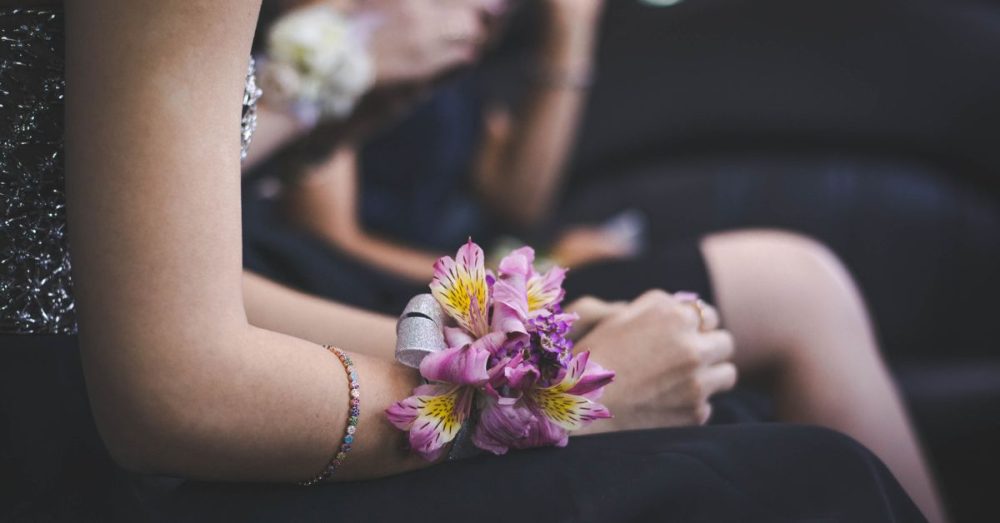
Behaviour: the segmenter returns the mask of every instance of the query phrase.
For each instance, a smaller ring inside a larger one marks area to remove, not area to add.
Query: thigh
[[[758,424],[750,425],[643,431],[574,438],[567,448],[515,452],[503,457],[485,456],[436,466],[425,470],[369,482],[324,485],[316,488],[267,485],[186,484],[146,510],[172,520],[414,521],[778,521],[817,518],[833,521],[921,521],[919,513],[878,459],[850,439],[827,430],[808,427]]]

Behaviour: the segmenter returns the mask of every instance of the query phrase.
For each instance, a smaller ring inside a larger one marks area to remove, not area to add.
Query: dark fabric
[[[490,243],[494,230],[489,216],[474,200],[469,191],[469,177],[483,133],[483,102],[479,90],[479,79],[474,72],[467,72],[436,88],[430,98],[416,107],[406,118],[375,136],[364,146],[360,159],[362,172],[360,188],[362,221],[366,228],[399,241],[428,248],[451,251],[471,236],[484,245]]]
[[[586,266],[570,271],[565,284],[568,302],[585,295],[591,295],[610,301],[631,300],[652,288],[664,289],[672,292],[685,291],[697,293],[703,299],[711,303],[714,295],[698,239],[679,239],[665,244],[654,244],[635,259],[603,262]]]
[[[574,439],[568,448],[515,452],[505,457],[484,456],[380,480],[306,488],[286,485],[210,484],[128,474],[115,467],[100,441],[88,406],[75,338],[44,336],[0,336],[0,520],[6,521],[320,521],[465,521],[660,521],[922,521],[918,511],[882,464],[854,441],[828,430],[790,425],[754,424],[635,432]]]
[[[114,467],[99,437],[91,415],[83,379],[75,336],[0,335],[0,521],[97,521],[106,519],[110,509]]]
[[[284,223],[277,204],[273,201],[260,199],[244,190],[243,203],[243,249],[244,267],[250,271],[297,289],[342,303],[397,316],[412,296],[426,291],[426,287],[413,284],[366,265],[335,249],[327,242]]]
[[[482,456],[380,480],[305,488],[291,486],[188,483],[158,501],[150,511],[154,516],[171,521],[358,521],[599,522],[670,521],[674,522],[789,521],[915,522],[924,520],[885,467],[866,450],[848,438],[823,429],[786,425],[748,425],[647,431],[574,438],[567,448],[514,452],[504,457]]]
[[[946,170],[914,160],[872,155],[759,152],[743,154],[694,155],[682,158],[647,158],[645,163],[619,169],[603,179],[580,180],[560,214],[564,222],[600,221],[627,209],[637,209],[646,216],[652,252],[711,233],[741,228],[779,228],[809,235],[827,245],[843,260],[862,289],[875,317],[884,349],[894,362],[946,357],[997,357],[995,340],[1000,338],[1000,324],[994,321],[996,297],[1000,289],[1000,198],[980,192],[951,177]],[[648,278],[670,278],[669,265],[647,269]]]

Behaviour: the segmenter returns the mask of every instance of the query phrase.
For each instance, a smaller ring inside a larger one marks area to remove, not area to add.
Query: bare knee
[[[703,239],[702,248],[708,266],[719,307],[725,321],[737,336],[763,343],[797,345],[822,331],[829,331],[839,328],[858,328],[858,323],[867,321],[863,303],[849,272],[831,250],[816,240],[799,234],[773,230],[748,230],[713,235]]]

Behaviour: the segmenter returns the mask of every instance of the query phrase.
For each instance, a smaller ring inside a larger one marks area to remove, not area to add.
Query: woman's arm
[[[239,123],[241,94],[258,3],[246,0],[96,0],[67,3],[67,193],[84,368],[96,419],[111,452],[125,465],[139,470],[210,479],[287,481],[307,479],[323,468],[342,436],[348,409],[346,374],[337,360],[316,344],[250,326],[244,307],[240,236]],[[422,465],[402,452],[403,438],[383,420],[382,411],[395,399],[406,396],[417,382],[416,373],[379,358],[355,356],[362,387],[362,414],[357,445],[337,477],[341,479],[382,476]]]
[[[263,98],[258,104],[257,125],[252,144],[242,165],[243,170],[248,170],[265,161],[284,146],[304,136],[309,131],[310,127],[302,123],[293,115],[289,112],[272,109]]]
[[[593,66],[592,62],[600,13],[603,7],[603,0],[545,0],[548,13],[548,26],[540,58],[541,76],[521,109],[506,125],[495,123],[490,127],[502,129],[500,133],[488,131],[477,175],[481,196],[502,216],[515,225],[531,227],[545,218],[560,187],[561,176],[574,139]],[[491,119],[504,118],[494,115]]]
[[[244,272],[243,290],[247,316],[250,324],[257,327],[294,336],[320,344],[351,348],[355,352],[389,360],[394,358],[396,319],[340,304],[293,290],[249,272]]]
[[[359,196],[358,179],[358,164],[355,150],[351,147],[339,147],[326,162],[309,168],[310,172],[295,185],[289,187],[285,196],[287,207],[293,220],[306,229],[350,255],[382,270],[420,284],[428,283],[433,275],[433,266],[440,254],[413,248],[379,238],[365,231],[361,225],[357,201]]]

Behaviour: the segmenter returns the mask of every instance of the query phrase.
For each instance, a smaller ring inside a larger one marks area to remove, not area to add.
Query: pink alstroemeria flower
[[[450,257],[442,257],[434,264],[434,276],[430,286],[431,293],[448,314],[476,340],[490,332],[489,323],[490,291],[482,248],[470,240],[458,250],[455,260]]]
[[[595,363],[589,362],[589,352],[584,352],[575,356],[559,381],[550,387],[529,387],[521,391],[520,398],[505,398],[495,394],[493,387],[487,387],[488,394],[481,396],[479,422],[473,433],[473,443],[478,447],[496,454],[504,454],[511,448],[519,449],[543,446],[566,446],[570,431],[578,430],[591,421],[612,417],[607,408],[596,401],[604,386],[614,380],[614,372],[606,370]],[[531,380],[531,373],[511,369],[521,369],[515,357],[505,369],[521,380]]]
[[[487,362],[490,357],[492,345],[502,342],[504,335],[493,333],[466,345],[430,354],[422,362],[420,368],[421,375],[434,383],[417,387],[411,396],[390,406],[386,411],[389,421],[400,430],[409,431],[409,442],[412,449],[429,461],[438,459],[444,451],[445,446],[453,440],[470,414],[476,391],[488,382]]]
[[[500,262],[499,269],[499,276],[501,281],[507,283],[511,288],[505,289],[502,293],[498,287],[495,297],[498,301],[517,300],[524,299],[523,312],[528,319],[560,303],[565,296],[565,292],[562,286],[566,276],[566,269],[559,267],[553,267],[544,274],[536,272],[533,265],[536,254],[532,248],[526,246],[513,251]]]

